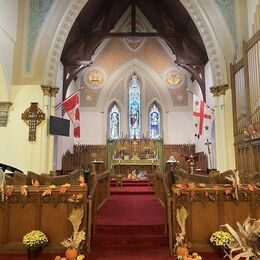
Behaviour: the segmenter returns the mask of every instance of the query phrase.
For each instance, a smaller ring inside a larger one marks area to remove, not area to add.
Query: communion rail
[[[166,181],[166,177],[165,175],[160,173],[156,173],[155,176],[154,188],[156,197],[160,202],[164,208],[164,216],[165,232],[168,236],[169,249],[170,253],[172,253],[173,247],[173,239],[172,222],[171,224],[172,218],[172,197]]]
[[[90,252],[91,244],[91,238],[93,233],[94,235],[96,226],[97,213],[107,199],[109,195],[109,172],[107,171],[100,174],[96,174],[94,178],[94,181],[92,189],[90,191],[88,198],[88,236],[87,251]]]

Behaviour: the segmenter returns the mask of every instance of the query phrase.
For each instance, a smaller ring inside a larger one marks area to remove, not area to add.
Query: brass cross
[[[38,126],[44,119],[45,121],[45,115],[39,107],[37,102],[31,102],[31,106],[25,110],[21,117],[29,127],[29,135],[28,140],[31,141],[36,141],[36,126]]]

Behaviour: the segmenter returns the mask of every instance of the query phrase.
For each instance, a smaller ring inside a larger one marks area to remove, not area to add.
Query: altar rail
[[[88,237],[89,237],[87,245],[87,251],[89,252],[91,249],[91,238],[93,233],[94,235],[96,226],[97,213],[109,196],[109,187],[110,183],[109,178],[109,172],[107,171],[101,174],[95,175],[94,179],[94,183],[93,187],[90,192],[88,197],[90,205],[88,228]]]
[[[164,217],[165,233],[168,237],[169,249],[170,253],[172,252],[173,248],[173,242],[172,223],[171,225],[172,217],[171,218],[172,210],[172,199],[170,191],[167,184],[167,178],[164,174],[158,173],[155,174],[154,189],[156,198],[157,198],[164,208]]]
[[[259,57],[260,49],[260,29],[249,40],[243,43],[243,58],[235,64],[230,64],[231,76],[232,99],[233,107],[234,129],[235,142],[236,162],[237,168],[239,171],[254,172],[260,172],[260,166],[259,162],[260,156],[260,89],[260,61]]]

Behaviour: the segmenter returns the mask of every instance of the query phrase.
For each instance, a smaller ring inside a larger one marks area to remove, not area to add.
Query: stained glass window
[[[113,139],[117,139],[119,138],[120,128],[120,112],[118,107],[117,104],[114,104],[111,109],[109,115],[109,120],[110,138]]]
[[[155,102],[151,107],[149,113],[149,134],[151,139],[156,139],[160,138],[160,127],[161,129],[160,122],[160,113],[159,109],[156,105]]]
[[[132,138],[140,138],[141,134],[141,126],[140,121],[141,123],[140,108],[140,82],[136,76],[137,75],[133,75],[129,83],[129,132],[129,137]]]

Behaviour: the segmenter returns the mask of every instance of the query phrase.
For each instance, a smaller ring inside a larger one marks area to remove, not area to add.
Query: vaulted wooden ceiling
[[[200,35],[192,19],[179,0],[89,0],[75,21],[67,38],[62,54],[61,60],[64,66],[64,75],[66,76],[63,90],[64,96],[68,86],[71,81],[79,71],[88,66],[90,60],[96,49],[105,38],[114,37],[127,37],[131,36],[150,37],[160,37],[166,41],[176,56],[176,61],[178,65],[188,70],[198,82],[205,94],[204,67],[208,60],[206,50]],[[130,6],[131,8],[131,32],[122,32],[110,33],[120,18]],[[137,6],[150,23],[156,32],[136,32],[136,8]]]

